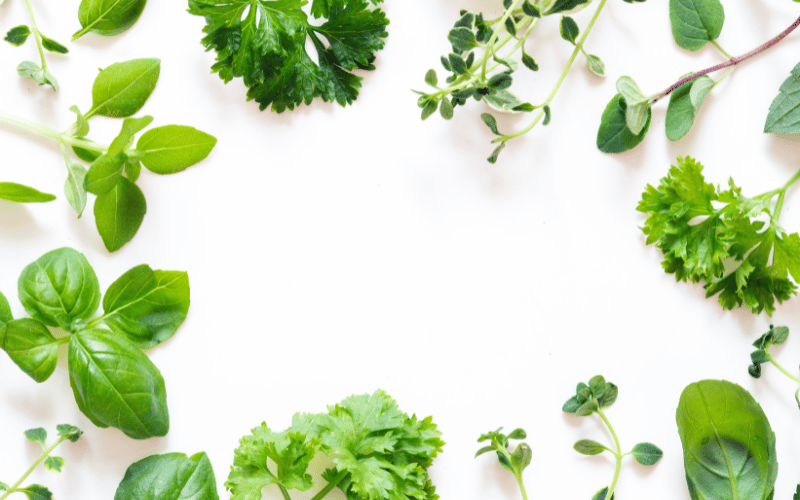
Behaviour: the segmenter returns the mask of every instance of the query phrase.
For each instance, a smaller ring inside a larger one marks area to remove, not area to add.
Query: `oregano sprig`
[[[647,442],[638,443],[630,451],[623,453],[618,436],[603,410],[614,403],[618,395],[618,388],[615,384],[606,381],[602,374],[591,378],[588,384],[582,382],[577,385],[576,394],[566,401],[561,410],[581,417],[586,417],[597,414],[609,430],[614,443],[612,449],[594,440],[582,439],[576,442],[573,447],[576,451],[584,455],[597,455],[607,451],[615,457],[615,471],[610,485],[601,489],[593,496],[593,500],[613,500],[615,488],[619,478],[623,458],[628,455],[632,455],[636,461],[645,466],[655,465],[663,455],[663,451],[654,444]]]
[[[492,451],[496,452],[498,460],[501,466],[513,473],[518,483],[523,500],[528,500],[528,498],[522,476],[523,470],[531,463],[532,457],[532,451],[530,447],[527,443],[523,442],[518,443],[512,451],[509,441],[510,439],[517,440],[525,439],[527,435],[523,428],[517,428],[507,435],[500,432],[502,427],[495,431],[491,431],[480,436],[478,442],[490,441],[489,445],[483,447],[477,451],[475,457]]]
[[[24,0],[28,14],[30,26],[26,25],[20,25],[8,30],[4,40],[15,46],[21,46],[32,36],[38,50],[40,58],[40,64],[26,60],[18,65],[17,71],[20,76],[34,79],[40,86],[49,85],[56,91],[59,87],[58,81],[49,70],[45,56],[45,50],[60,54],[68,54],[68,49],[58,42],[43,35],[38,29],[30,0]]]
[[[795,399],[800,409],[800,377],[791,373],[776,360],[770,351],[771,346],[781,345],[787,340],[789,333],[789,328],[785,326],[778,326],[770,325],[769,330],[756,340],[752,345],[758,349],[751,353],[751,364],[748,368],[749,374],[754,378],[760,378],[762,374],[762,370],[761,365],[767,363],[771,364],[786,376],[798,384],[798,388],[795,394]]]
[[[514,132],[505,133],[500,131],[495,116],[489,113],[481,113],[481,119],[497,137],[491,142],[497,145],[487,160],[494,164],[508,141],[527,133],[540,123],[548,125],[552,117],[551,105],[572,66],[580,53],[584,54],[589,71],[600,77],[605,76],[605,67],[600,57],[586,52],[585,42],[608,0],[600,0],[594,13],[582,32],[576,21],[567,15],[587,7],[591,0],[503,0],[504,13],[496,19],[485,19],[483,14],[462,10],[459,19],[449,32],[448,39],[452,46],[452,52],[441,57],[441,64],[449,74],[441,86],[436,71],[432,69],[426,73],[425,82],[434,90],[427,92],[413,91],[420,95],[417,102],[422,111],[422,120],[426,119],[438,110],[446,121],[453,117],[455,108],[464,105],[471,99],[484,102],[491,108],[499,112],[519,112],[534,113],[528,125]],[[534,32],[537,25],[550,16],[558,16],[561,38],[575,47],[558,78],[545,99],[537,104],[523,101],[510,90],[514,75],[521,65],[531,71],[538,71],[539,65],[526,48],[526,43]],[[624,0],[629,4],[645,0]]]
[[[81,430],[73,425],[61,424],[56,426],[58,437],[50,446],[46,445],[47,433],[44,428],[27,429],[24,434],[28,440],[41,446],[42,450],[40,455],[15,483],[10,485],[0,481],[0,500],[4,500],[11,494],[16,492],[25,494],[30,500],[51,500],[53,496],[51,491],[45,486],[38,484],[31,484],[23,487],[22,484],[33,471],[42,463],[49,472],[60,473],[64,466],[65,462],[63,458],[50,455],[64,441],[76,442],[82,434]]]

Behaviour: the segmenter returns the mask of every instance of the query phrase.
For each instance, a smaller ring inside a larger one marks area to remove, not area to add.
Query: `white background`
[[[57,93],[16,76],[18,62],[39,59],[31,40],[20,49],[0,43],[0,109],[64,130],[75,119],[68,106],[89,109],[96,68],[133,58],[160,57],[161,81],[141,113],[155,116],[154,126],[175,123],[196,126],[220,139],[208,160],[182,173],[163,177],[144,171],[138,183],[147,197],[148,213],[134,240],[112,256],[103,247],[89,208],[79,221],[61,193],[66,173],[56,144],[0,126],[0,178],[60,195],[54,203],[22,206],[0,201],[0,285],[17,318],[25,314],[16,296],[16,281],[23,267],[51,249],[70,245],[88,256],[104,289],[127,269],[139,264],[189,272],[192,302],[188,318],[173,339],[148,352],[167,382],[171,429],[167,437],[134,442],[115,429],[97,429],[78,411],[69,387],[65,357],[50,380],[37,385],[4,356],[0,357],[0,480],[12,483],[39,453],[21,434],[27,428],[72,422],[86,431],[78,443],[61,445],[68,466],[60,477],[39,470],[28,481],[48,484],[59,499],[110,499],[129,464],[153,453],[208,451],[221,493],[238,439],[263,421],[283,430],[297,411],[318,412],[352,394],[385,389],[407,413],[434,417],[447,444],[430,471],[442,499],[508,500],[520,497],[512,477],[489,455],[474,459],[479,434],[498,427],[527,429],[534,460],[525,473],[530,498],[588,499],[612,478],[612,456],[583,457],[571,449],[581,437],[611,443],[597,417],[582,419],[560,412],[577,384],[600,372],[620,387],[618,402],[607,411],[626,450],[641,440],[657,443],[666,452],[660,464],[646,469],[627,457],[617,490],[618,498],[688,499],[674,412],[685,385],[706,378],[724,378],[744,385],[763,406],[776,433],[780,467],[775,498],[790,498],[800,477],[800,415],[793,398],[795,384],[769,366],[759,381],[747,375],[751,345],[772,320],[744,311],[726,312],[697,285],[679,283],[660,269],[661,252],[644,244],[643,215],[634,210],[646,183],[657,183],[679,155],[692,155],[705,164],[707,181],[723,185],[731,175],[749,196],[781,186],[799,166],[800,139],[762,134],[767,108],[798,59],[798,32],[757,60],[746,63],[711,93],[690,135],[672,144],[663,135],[666,101],[656,106],[649,136],[635,151],[610,157],[594,147],[600,116],[620,75],[633,75],[647,95],[662,90],[684,73],[723,62],[712,46],[692,54],[678,48],[671,37],[666,0],[632,4],[609,0],[585,47],[606,62],[608,78],[591,76],[581,56],[552,105],[553,122],[509,143],[496,166],[487,163],[492,135],[479,119],[484,106],[472,101],[448,123],[436,115],[421,123],[413,89],[423,89],[426,74],[449,51],[446,35],[462,7],[498,15],[500,0],[388,0],[384,7],[391,21],[388,40],[353,107],[320,102],[278,115],[247,101],[240,80],[226,85],[208,70],[214,59],[200,44],[204,19],[187,14],[185,1],[150,1],[135,27],[112,39],[90,34],[69,46],[70,55],[47,55],[62,88]],[[742,54],[780,32],[798,16],[798,4],[787,0],[725,2],[727,20],[719,43],[731,54]],[[547,95],[572,48],[559,38],[556,19],[544,22],[528,49],[543,69],[512,87],[523,100],[540,101]],[[41,31],[65,44],[76,29],[78,1],[32,1]],[[792,336],[776,357],[792,370],[800,361],[800,309],[797,298],[778,307],[772,322],[792,327]],[[7,0],[0,10],[0,32],[27,21],[23,0]],[[800,230],[800,192],[788,195],[780,223],[791,232]],[[90,138],[110,142],[120,122],[94,117]],[[527,115],[500,118],[501,131],[525,126]],[[574,16],[584,28],[595,5]]]

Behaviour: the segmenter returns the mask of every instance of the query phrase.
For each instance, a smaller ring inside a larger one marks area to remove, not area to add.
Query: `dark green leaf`
[[[621,94],[616,94],[606,107],[602,116],[596,142],[598,149],[606,153],[621,153],[631,149],[641,143],[649,128],[651,120],[651,111],[648,107],[647,116],[647,120],[643,129],[639,134],[633,134],[627,126],[626,121],[625,104]]]
[[[488,452],[495,451],[495,448],[492,446],[485,446],[477,451],[475,457],[476,457]]]
[[[21,492],[27,496],[29,500],[52,500],[53,496],[51,491],[44,486],[37,484],[32,484],[23,488],[19,488],[14,491]]]
[[[762,350],[756,350],[750,354],[751,360],[754,364],[761,364],[766,363],[770,361],[770,355],[766,351]]]
[[[435,69],[431,69],[426,73],[425,78],[425,82],[429,85],[435,87],[438,85],[438,78]]]
[[[149,170],[158,174],[170,174],[179,172],[199,162],[208,156],[217,142],[216,138],[192,127],[179,125],[168,125],[151,129],[144,133],[137,142],[136,149],[143,153],[141,160],[142,164]]]
[[[647,442],[635,444],[632,450],[632,454],[637,462],[646,466],[651,466],[657,463],[663,457],[663,451],[655,445]]]
[[[452,71],[457,74],[464,74],[467,72],[468,68],[463,58],[459,54],[450,53],[448,56],[449,62],[452,68]]]
[[[507,32],[512,36],[516,37],[517,33],[517,29],[516,24],[513,18],[512,17],[508,17],[505,21],[505,27]]]
[[[720,0],[669,0],[669,12],[673,35],[677,44],[684,49],[695,51],[703,47],[706,43],[719,37],[724,23],[724,10]]]
[[[113,427],[121,430],[131,438],[140,439],[165,435],[169,428],[169,421],[164,381],[159,371],[141,350],[121,336],[111,333],[107,330],[91,329],[70,336],[68,355],[70,382],[77,403],[81,411],[98,427]]]
[[[605,487],[600,490],[593,496],[592,500],[606,500],[606,497],[608,493],[608,487]],[[612,498],[608,500],[613,500],[614,498],[614,494],[612,494]]]
[[[189,457],[182,453],[173,453],[150,456],[132,464],[127,470],[116,492],[114,500],[218,500],[216,483],[212,466],[206,454],[202,452]]]
[[[527,54],[523,54],[522,57],[522,61],[525,66],[529,69],[533,71],[538,71],[539,67],[537,63],[535,62],[534,58]]]
[[[122,176],[123,172],[124,160],[121,155],[111,156],[104,154],[91,164],[84,178],[84,187],[87,192],[98,195],[106,194],[114,188]]]
[[[6,36],[4,40],[16,46],[20,46],[25,43],[31,32],[27,25],[21,25],[15,27],[8,31]]]
[[[31,442],[40,444],[44,448],[46,445],[47,433],[44,428],[35,428],[24,431],[25,437]]]
[[[564,13],[580,9],[586,6],[591,0],[556,0],[552,6],[544,15],[551,15],[560,13]]]
[[[112,190],[97,196],[94,206],[94,213],[97,229],[103,240],[105,246],[110,253],[119,249],[133,238],[141,225],[146,211],[146,202],[143,194],[139,188],[124,177],[120,177]]]
[[[448,38],[449,41],[455,50],[460,53],[470,50],[478,46],[477,40],[474,32],[470,28],[464,27],[457,27],[449,31]]]
[[[35,381],[39,383],[48,379],[56,369],[58,343],[45,325],[36,320],[28,318],[22,318],[9,321],[0,335],[0,346],[9,356],[13,362]]]
[[[611,383],[607,383],[606,388],[602,396],[598,400],[598,405],[602,408],[606,408],[612,405],[616,400],[618,396],[618,387]]]
[[[607,450],[607,447],[598,442],[592,440],[586,439],[577,441],[573,446],[573,449],[579,453],[586,455],[596,455],[601,453]]]
[[[561,18],[560,25],[560,33],[562,38],[574,45],[580,33],[579,27],[572,17],[566,16]]]
[[[454,27],[463,27],[470,28],[474,25],[475,18],[474,13],[467,12],[455,23]]]
[[[450,65],[449,58],[445,56],[441,56],[440,60],[443,67],[448,71],[452,71],[452,66]]]
[[[782,84],[779,90],[779,93],[771,103],[764,128],[764,133],[777,133],[796,134],[800,133],[800,62],[792,70],[790,75]]]
[[[48,202],[56,199],[55,195],[41,192],[31,187],[11,182],[0,182],[0,199],[18,203],[31,203]]]
[[[505,142],[501,142],[500,145],[495,148],[492,153],[487,159],[488,162],[494,164],[497,160],[500,153],[503,149],[505,146]]]
[[[762,369],[760,364],[751,364],[748,368],[748,373],[754,378],[760,378],[760,377],[762,373]]]
[[[78,12],[78,18],[82,28],[73,35],[72,39],[76,40],[86,33],[93,32],[105,36],[112,36],[123,32],[132,26],[139,17],[145,6],[147,0],[82,0]]]
[[[489,88],[496,90],[503,90],[509,88],[512,84],[513,80],[510,74],[504,72],[494,75],[489,79],[488,84]]]
[[[440,114],[445,120],[449,120],[453,118],[453,114],[454,112],[453,107],[450,101],[446,98],[442,100],[440,107]]]
[[[97,115],[120,118],[130,116],[137,112],[145,103],[156,86],[160,71],[160,59],[136,59],[120,63],[115,63],[104,69],[99,73],[94,82],[92,91],[93,105],[87,116]]]
[[[65,54],[69,52],[67,48],[63,45],[56,41],[41,35],[43,48],[51,52]]]
[[[789,328],[785,326],[780,326],[771,328],[771,334],[772,332],[771,341],[771,345],[778,345],[782,344],[787,340],[789,333]]]
[[[438,109],[439,105],[439,101],[434,99],[427,101],[423,109],[421,116],[422,120],[426,119],[430,116]]]
[[[568,400],[566,401],[562,407],[562,411],[567,413],[571,413],[573,414],[580,408],[582,404],[578,400],[577,396],[573,396]]]
[[[551,109],[549,105],[546,105],[542,108],[544,112],[544,118],[542,122],[543,126],[545,126],[549,124],[552,118]]]
[[[76,442],[80,437],[83,433],[79,428],[72,425],[66,424],[60,424],[56,426],[59,436],[63,436],[71,442]]]
[[[84,186],[87,169],[81,165],[73,162],[68,162],[67,165],[68,176],[65,182],[64,190],[67,200],[77,213],[80,219],[87,202],[87,192]]]
[[[522,7],[523,12],[527,15],[536,18],[542,17],[539,8],[529,2],[529,0],[525,0]]]
[[[576,411],[574,415],[581,416],[588,416],[595,412],[599,408],[597,402],[593,400],[590,400],[582,404]]]
[[[481,118],[485,124],[489,127],[492,132],[497,135],[503,135],[498,131],[496,119],[492,115],[488,113],[482,113]]]

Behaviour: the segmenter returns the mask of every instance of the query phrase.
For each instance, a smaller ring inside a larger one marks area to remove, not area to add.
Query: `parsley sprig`
[[[780,303],[796,294],[800,273],[800,234],[788,234],[777,224],[787,191],[800,177],[800,171],[794,174],[784,186],[753,197],[746,197],[730,178],[728,190],[706,183],[702,172],[703,166],[691,157],[682,157],[656,187],[648,185],[636,210],[648,215],[642,230],[647,236],[646,244],[655,244],[664,254],[663,268],[669,273],[674,273],[677,281],[703,282],[707,298],[719,294],[719,302],[725,310],[744,305],[755,314],[765,310],[769,316],[775,311],[775,299]]]

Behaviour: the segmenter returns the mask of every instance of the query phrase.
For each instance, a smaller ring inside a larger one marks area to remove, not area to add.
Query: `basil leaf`
[[[0,293],[0,333],[2,333],[2,329],[5,325],[7,323],[13,319],[12,311],[8,302],[4,294]]]
[[[218,500],[216,483],[212,466],[205,451],[189,457],[182,453],[173,453],[149,456],[131,465],[127,470],[115,494],[114,500]]]
[[[19,46],[23,45],[31,34],[29,27],[25,25],[21,25],[13,28],[8,31],[4,40],[15,46]]]
[[[50,194],[41,192],[31,187],[11,182],[0,182],[0,199],[18,203],[34,203],[47,202],[55,200],[57,196]]]
[[[87,192],[84,186],[85,178],[87,173],[87,169],[81,165],[76,163],[68,162],[67,165],[68,176],[64,188],[65,195],[68,201],[77,213],[80,219],[87,202]]]
[[[156,86],[160,72],[160,59],[136,59],[127,62],[115,63],[102,70],[94,81],[92,92],[93,102],[92,109],[85,115],[89,117],[95,115],[121,118],[130,116],[137,112],[145,103]]]
[[[121,430],[131,438],[140,439],[166,435],[169,428],[169,420],[164,381],[158,369],[141,350],[123,337],[103,329],[90,329],[70,336],[68,358],[70,382],[77,403],[81,411],[98,427],[113,427]]]
[[[138,118],[125,118],[120,132],[110,145],[106,155],[113,156],[119,155],[131,147],[133,143],[134,135],[142,130],[152,122],[153,117],[148,115]]]
[[[719,0],[670,0],[669,7],[669,13],[673,36],[677,44],[684,49],[695,51],[705,46],[707,42],[719,38],[724,22],[724,9]]]
[[[182,171],[207,157],[216,144],[217,139],[206,133],[189,126],[175,125],[168,125],[150,129],[139,138],[136,149],[143,153],[142,164],[149,170],[158,174],[170,174]]]
[[[115,187],[122,176],[124,159],[120,155],[112,156],[104,154],[94,161],[90,166],[84,178],[84,186],[85,190],[92,194],[99,195],[104,194],[110,191]]]
[[[718,380],[704,380],[690,385],[684,389],[680,399],[676,418],[684,453],[684,460],[687,482],[692,498],[703,498],[709,500],[735,498],[758,500],[772,499],[777,472],[777,460],[775,448],[775,436],[761,407],[745,389],[730,382]]]
[[[13,491],[22,493],[26,495],[29,500],[52,500],[53,498],[52,492],[46,487],[42,485],[36,484],[30,484],[23,488],[19,488]]]
[[[779,90],[779,93],[771,103],[764,128],[764,133],[777,133],[796,134],[800,133],[800,62],[792,70],[790,75],[782,84]]]
[[[40,383],[48,379],[56,368],[58,343],[45,325],[35,319],[23,318],[9,321],[0,335],[0,346],[8,354],[12,361],[36,382]]]
[[[80,112],[79,108],[75,104],[68,109],[73,112],[77,115],[75,137],[84,137],[90,132],[90,127],[88,122],[84,115]]]
[[[103,299],[104,323],[114,331],[124,335],[138,347],[144,350],[170,338],[186,318],[190,302],[188,276],[187,272],[152,270],[146,263],[130,269],[109,286]]]
[[[112,36],[123,32],[130,28],[138,19],[146,4],[146,0],[82,0],[79,7],[78,16],[82,29],[75,33],[71,39],[74,41],[90,31],[105,36]]]
[[[71,248],[64,247],[47,253],[23,269],[18,282],[18,292],[20,301],[30,316],[49,326],[58,326],[71,332],[71,325],[74,320],[88,320],[96,311],[100,302],[100,291],[97,276],[84,255]]]
[[[617,94],[609,103],[606,107],[601,118],[601,122],[596,141],[597,146],[600,151],[607,153],[620,153],[632,149],[642,142],[649,128],[652,115],[652,111],[649,107],[646,113],[646,121],[640,133],[634,135],[627,126],[626,121],[626,105],[621,94]]]
[[[97,197],[94,206],[94,213],[97,229],[108,251],[113,252],[119,249],[133,238],[141,225],[146,211],[146,202],[143,194],[139,188],[124,177],[120,177],[113,189]]]

